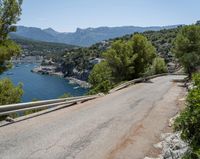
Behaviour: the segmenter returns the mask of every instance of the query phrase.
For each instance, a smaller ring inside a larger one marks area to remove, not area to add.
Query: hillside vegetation
[[[188,73],[189,81],[191,81],[191,87],[189,88],[189,92],[187,96],[186,104],[186,108],[181,112],[179,116],[176,120],[174,125],[175,129],[175,130],[180,131],[181,135],[181,138],[188,144],[189,148],[187,152],[184,157],[184,159],[199,159],[200,157],[200,72],[199,74],[200,68],[200,31],[199,20],[196,25],[192,25],[183,27],[179,32],[175,40],[173,50],[175,54],[175,55],[179,61],[185,69],[186,72]],[[192,76],[192,81],[191,79]]]
[[[193,75],[193,79],[192,81],[194,85],[194,87],[193,89],[189,91],[186,102],[187,107],[181,112],[180,116],[176,119],[175,126],[175,130],[180,131],[181,131],[181,138],[186,142],[189,144],[190,148],[186,154],[185,155],[184,159],[199,159],[200,157],[200,112],[200,74],[195,74]]]
[[[90,73],[95,64],[99,63],[103,58],[104,60],[103,54],[107,49],[111,47],[112,43],[113,43],[119,40],[123,41],[127,41],[131,40],[134,34],[132,35],[128,35],[118,38],[112,39],[95,44],[90,47],[84,48],[73,49],[66,51],[59,58],[58,56],[54,58],[55,62],[57,63],[61,63],[62,65],[59,69],[67,76],[72,76],[79,79],[83,80],[87,80]],[[174,62],[174,56],[171,52],[172,45],[174,40],[175,39],[178,32],[181,27],[177,27],[179,28],[171,29],[166,29],[159,31],[150,31],[142,33],[140,34],[145,36],[152,44],[155,48],[156,54],[165,60],[166,63],[173,62]],[[93,62],[95,61],[95,58],[97,62]]]
[[[156,55],[156,49],[148,39],[144,36],[140,34],[136,34],[129,40],[118,40],[112,43],[111,47],[103,53],[104,61],[94,66],[94,67],[89,77],[89,81],[92,85],[91,94],[95,94],[101,92],[107,93],[110,88],[123,81],[131,80],[135,78],[138,78],[146,74],[151,75],[159,73],[167,72],[166,66],[164,60]]]
[[[162,57],[168,62],[172,61],[173,59],[173,54],[171,53],[171,49],[174,41],[181,27],[180,25],[178,28],[170,29],[166,29],[158,31],[149,31],[142,33],[149,41],[151,41],[152,44],[156,49],[157,54]],[[116,38],[115,40],[121,39],[126,40],[130,40],[131,38],[134,34],[132,35],[128,35],[121,38]]]
[[[78,48],[77,46],[65,44],[57,43],[46,42],[33,40],[19,37],[14,35],[13,40],[14,41],[21,46],[22,50],[22,53],[29,56],[47,56],[53,55],[51,56],[62,54],[66,51],[69,50],[76,48]]]

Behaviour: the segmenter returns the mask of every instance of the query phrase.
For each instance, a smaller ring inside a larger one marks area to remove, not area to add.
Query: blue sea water
[[[0,79],[1,78],[7,77],[11,79],[16,86],[19,82],[23,83],[23,86],[24,94],[22,98],[22,102],[29,102],[33,100],[33,99],[42,100],[54,99],[59,97],[63,95],[65,93],[69,93],[74,96],[79,96],[83,95],[88,92],[88,89],[86,89],[82,88],[77,85],[75,85],[69,84],[69,81],[63,78],[55,76],[43,75],[38,74],[36,73],[32,73],[31,70],[37,65],[33,64],[21,64],[9,70],[0,75]]]

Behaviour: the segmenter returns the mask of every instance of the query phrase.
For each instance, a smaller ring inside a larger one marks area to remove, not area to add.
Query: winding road
[[[97,99],[52,112],[33,118],[11,124],[6,126],[0,127],[0,159],[143,159],[149,151],[152,146],[160,135],[163,129],[167,126],[169,118],[175,115],[179,110],[177,105],[177,101],[182,93],[184,92],[184,88],[180,86],[180,83],[176,83],[171,80],[176,79],[183,79],[185,76],[170,75],[156,78],[144,83],[137,84],[116,92]]]

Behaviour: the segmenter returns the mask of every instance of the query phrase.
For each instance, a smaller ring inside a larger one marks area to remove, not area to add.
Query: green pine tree
[[[19,55],[20,51],[20,47],[14,42],[12,40],[8,39],[8,34],[16,30],[16,27],[12,25],[16,24],[19,19],[19,17],[21,14],[21,7],[22,1],[20,0],[0,0],[0,71],[1,73],[10,66],[9,60],[10,62],[11,57]],[[20,102],[22,94],[23,94],[22,86],[20,83],[18,86],[14,86],[10,80],[8,79],[4,79],[0,81],[0,105],[16,103]]]

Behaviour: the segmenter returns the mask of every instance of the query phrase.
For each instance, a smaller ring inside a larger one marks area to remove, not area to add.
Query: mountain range
[[[164,29],[168,29],[175,28],[179,25],[172,25],[170,26],[163,26],[143,27],[130,26],[114,27],[107,27],[89,28],[85,29],[77,28],[76,32],[70,33],[65,33],[58,32],[54,30],[51,28],[44,29],[33,27],[17,26],[17,32],[13,33],[10,34],[11,38],[20,38],[24,39],[25,38],[40,41],[49,42],[64,43],[74,45],[87,47],[101,41],[110,39],[123,36],[128,34],[132,34],[136,32],[140,33],[146,31],[158,31]]]

